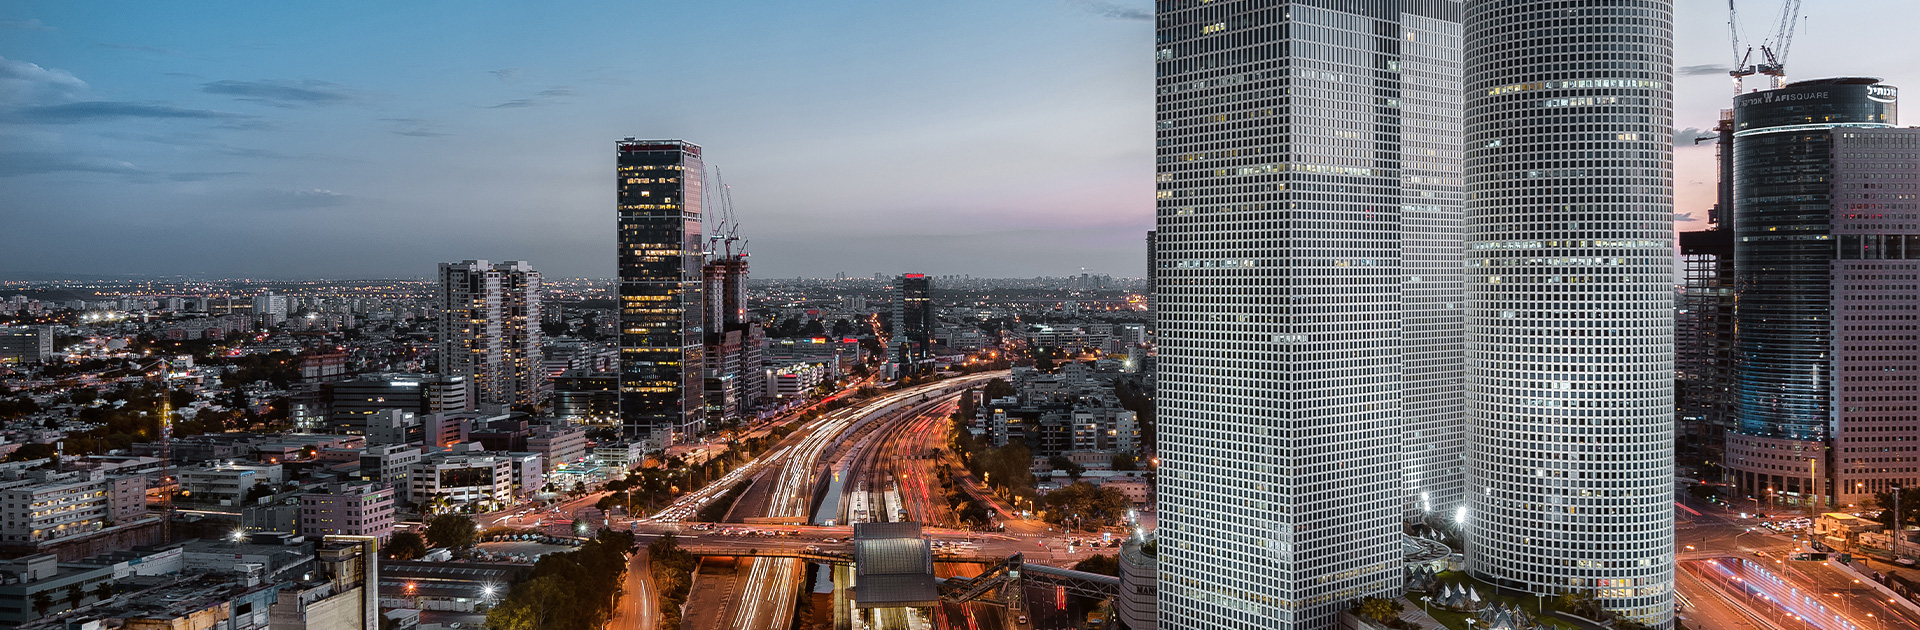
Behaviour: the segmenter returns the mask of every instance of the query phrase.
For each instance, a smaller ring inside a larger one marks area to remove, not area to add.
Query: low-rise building
[[[562,425],[539,425],[532,428],[532,432],[525,442],[528,451],[540,453],[544,456],[546,471],[550,472],[560,466],[582,460],[587,454],[587,430],[578,426]]]
[[[139,475],[110,476],[99,471],[60,472],[45,470],[7,470],[0,484],[0,541],[10,545],[42,545],[63,539],[92,533],[113,525],[131,522],[145,516],[146,477]]]
[[[512,504],[514,497],[513,463],[511,458],[486,455],[461,454],[436,456],[415,464],[410,474],[409,485],[409,500],[416,505],[427,506],[428,510],[441,511],[470,505],[482,510],[490,510]]]
[[[298,532],[303,535],[313,537],[340,535],[371,536],[385,542],[394,531],[395,493],[393,489],[380,484],[333,484],[318,491],[300,495],[300,512]]]
[[[823,364],[813,363],[796,363],[776,368],[772,371],[770,379],[774,397],[783,399],[803,398],[830,378],[830,369]]]
[[[221,463],[212,466],[180,470],[178,477],[183,496],[192,501],[232,506],[242,505],[247,495],[255,486],[264,484],[270,487],[278,487],[283,481],[281,465],[265,465],[261,466]]]

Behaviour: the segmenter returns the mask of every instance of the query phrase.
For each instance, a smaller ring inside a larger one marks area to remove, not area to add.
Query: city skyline
[[[101,8],[22,2],[0,4],[0,138],[0,178],[13,193],[0,202],[0,215],[42,237],[0,253],[0,275],[41,278],[125,273],[203,277],[414,277],[438,261],[478,257],[531,260],[552,277],[612,277],[613,260],[598,218],[607,193],[579,174],[605,168],[601,142],[608,136],[700,137],[730,178],[765,278],[905,271],[1004,277],[1093,273],[1139,278],[1138,234],[1151,227],[1151,146],[1138,131],[1151,124],[1148,3],[1066,1],[1004,6],[789,9],[704,8],[649,12],[676,39],[677,74],[663,75],[655,62],[610,55],[609,28],[592,9],[513,17],[486,11],[462,12],[447,29],[393,36],[428,9],[384,7],[364,23],[325,13],[238,11],[219,6],[154,9],[135,5]],[[1790,78],[1870,73],[1896,85],[1914,85],[1920,53],[1896,47],[1864,62],[1847,53],[1852,38],[1894,37],[1897,20],[1840,25],[1842,16],[1898,9],[1892,0],[1822,3],[1795,44]],[[1724,6],[1687,2],[1677,9],[1676,128],[1708,129],[1729,95]],[[1713,148],[1681,139],[1677,156],[1680,229],[1698,229],[1712,200]],[[638,87],[664,76],[687,82],[701,107],[646,96]],[[1744,6],[1743,32],[1753,41],[1770,28],[1773,6]],[[842,22],[879,35],[871,43],[841,43]],[[155,238],[222,241],[222,248],[161,247]],[[512,31],[514,44],[500,49],[477,40]],[[485,183],[446,174],[486,172]],[[416,165],[451,165],[442,175]],[[516,29],[523,16],[542,28]]]

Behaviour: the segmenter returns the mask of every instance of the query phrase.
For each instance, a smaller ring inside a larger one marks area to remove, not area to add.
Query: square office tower
[[[658,438],[664,443],[686,439],[703,431],[704,399],[702,365],[703,337],[703,236],[701,223],[703,166],[700,146],[679,140],[626,140],[616,142],[619,219],[620,398],[623,435],[630,440]]]

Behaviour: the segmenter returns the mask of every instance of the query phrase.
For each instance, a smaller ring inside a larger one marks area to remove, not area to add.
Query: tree
[[[68,586],[65,592],[65,599],[71,608],[79,608],[86,596],[79,584],[73,584]]]
[[[53,600],[47,592],[43,591],[34,594],[32,597],[32,606],[36,612],[37,616],[42,617],[46,616],[51,609],[53,604]]]
[[[1072,568],[1074,570],[1112,576],[1118,576],[1118,560],[1116,555],[1093,555],[1075,564]]]
[[[458,514],[442,514],[432,518],[428,523],[425,535],[426,540],[436,546],[457,549],[468,547],[473,543],[476,535],[476,525],[469,516]]]
[[[1361,600],[1356,612],[1361,616],[1383,624],[1390,624],[1398,619],[1401,606],[1389,599],[1377,597],[1366,597]]]
[[[996,378],[989,381],[984,387],[984,400],[990,400],[1015,396],[1017,393],[1011,384],[1004,379]]]
[[[1049,458],[1049,464],[1056,470],[1062,471],[1067,473],[1072,481],[1077,482],[1085,471],[1085,467],[1063,456],[1056,455]]]
[[[112,582],[102,582],[95,590],[95,596],[97,600],[104,601],[112,598],[115,594]]]
[[[1906,527],[1920,525],[1920,488],[1907,488],[1902,491],[1899,503],[1903,516],[1900,523]],[[1874,495],[1873,504],[1883,510],[1877,519],[1882,525],[1889,526],[1893,523],[1893,512],[1894,502],[1892,494],[1888,492],[1881,492]]]
[[[413,560],[426,556],[427,548],[423,539],[417,532],[398,532],[393,535],[386,547],[389,557],[396,560]]]

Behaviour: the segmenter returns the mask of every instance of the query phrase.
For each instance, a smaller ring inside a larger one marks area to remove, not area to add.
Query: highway
[[[1690,501],[1677,513],[1676,542],[1679,547],[1676,583],[1681,615],[1691,628],[1704,630],[1898,630],[1920,627],[1920,614],[1896,603],[1828,562],[1789,560],[1793,552],[1806,550],[1797,539],[1759,527],[1762,519],[1742,517],[1732,509]]]
[[[950,379],[882,395],[857,407],[837,411],[818,419],[763,473],[772,475],[771,490],[762,517],[809,521],[814,492],[831,468],[825,463],[838,447],[863,435],[869,428],[881,426],[901,409],[917,405],[922,397],[935,397],[1004,376],[1005,372],[992,372]],[[793,608],[804,578],[801,560],[781,558],[756,558],[746,561],[730,628],[745,630],[783,630],[791,625]]]

